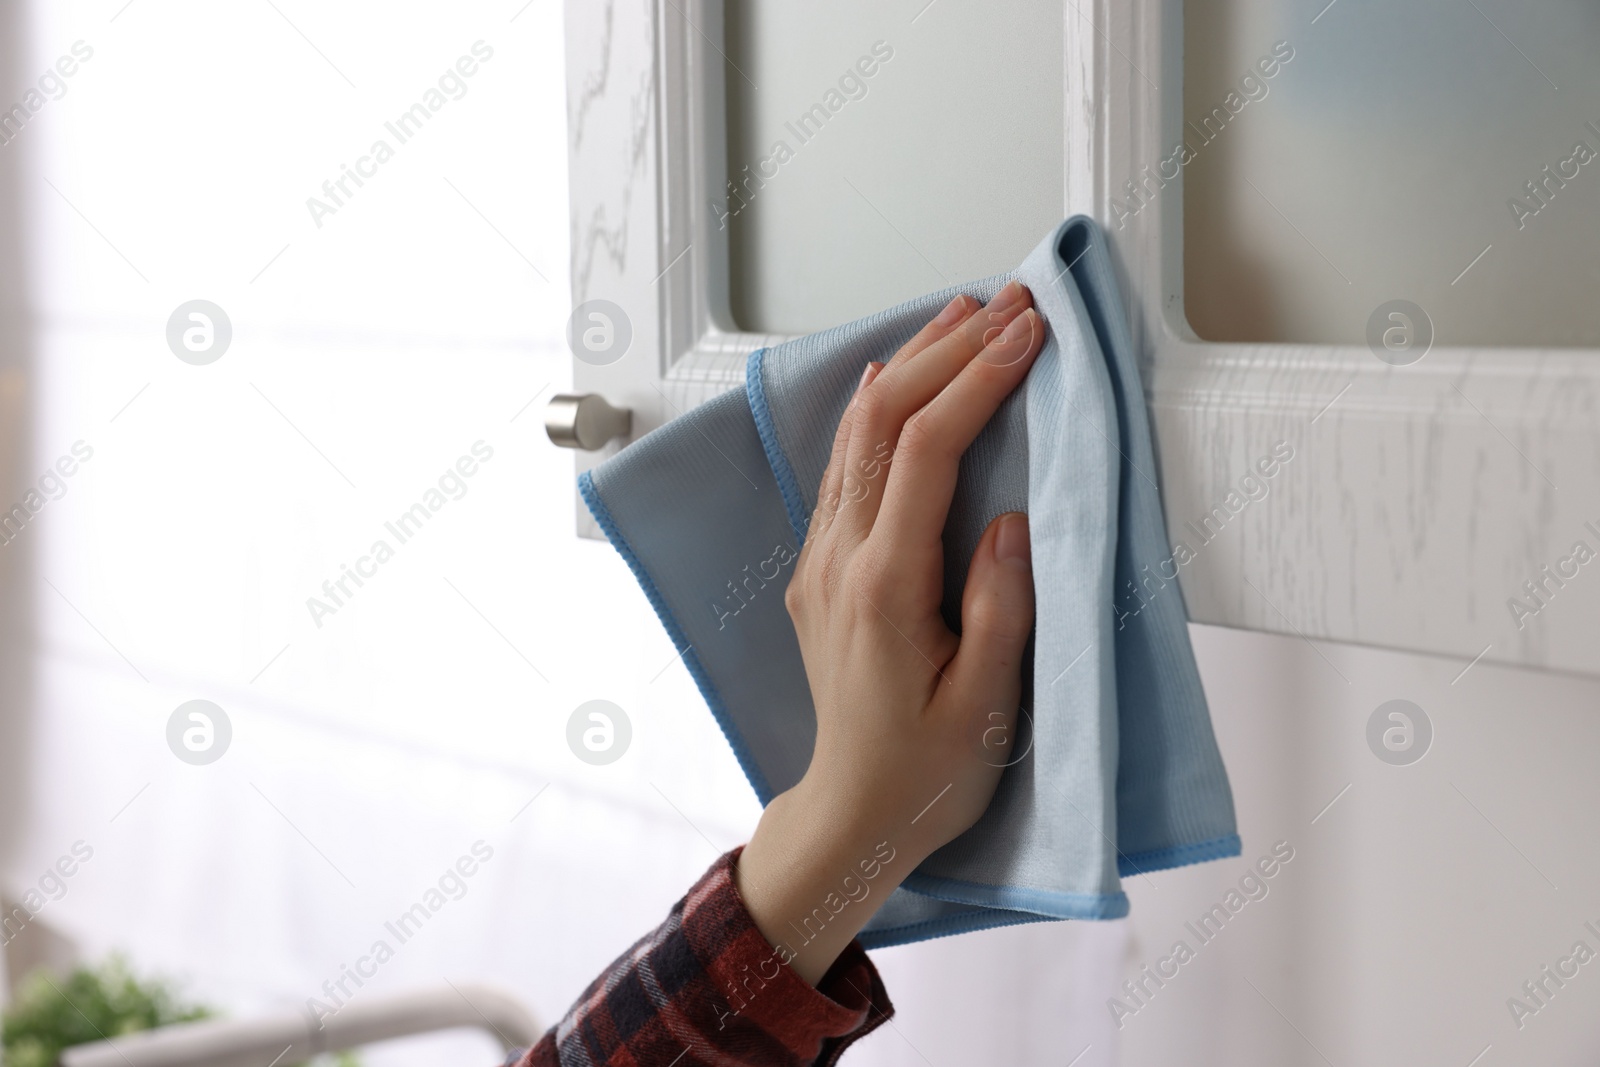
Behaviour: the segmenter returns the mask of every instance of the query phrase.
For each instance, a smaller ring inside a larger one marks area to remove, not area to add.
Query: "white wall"
[[[1197,631],[1203,673],[1240,807],[1245,860],[1255,859],[1279,839],[1291,841],[1297,856],[1273,881],[1271,896],[1250,905],[1124,1028],[1127,1063],[1323,1062],[1305,1039],[1335,1063],[1467,1062],[1492,1043],[1486,1063],[1591,1063],[1600,1045],[1600,982],[1588,968],[1519,1032],[1505,1003],[1543,965],[1568,952],[1579,937],[1600,950],[1600,940],[1583,930],[1583,920],[1600,921],[1600,898],[1593,891],[1600,865],[1588,831],[1600,801],[1592,760],[1600,744],[1600,682],[1478,664],[1461,676],[1463,663],[1375,650],[1319,646],[1324,658],[1300,640],[1209,629]],[[1130,890],[1141,943],[1131,955],[1142,963],[1223,894],[1236,874],[1237,860]],[[1378,704],[1407,698],[1426,710],[1436,728],[1432,746],[1422,761],[1401,768],[1380,762],[1366,745],[1366,722]]]
[[[1089,1047],[1079,1065],[1239,1064],[1468,1063],[1490,1045],[1484,1064],[1591,1064],[1600,1045],[1600,971],[1589,965],[1519,1030],[1505,1002],[1581,939],[1600,949],[1582,922],[1600,923],[1600,861],[1590,839],[1600,800],[1594,757],[1600,745],[1600,682],[1478,664],[1454,683],[1460,662],[1219,629],[1193,628],[1216,728],[1233,781],[1244,845],[1241,858],[1128,880],[1132,916],[1122,922],[1018,927],[879,952],[877,957],[901,1015],[864,1044],[889,1065],[968,1063],[1065,1064]],[[1410,767],[1385,765],[1366,747],[1366,721],[1379,703],[1409,698],[1428,713],[1437,731],[1428,755]],[[1185,928],[1223,900],[1246,869],[1283,840],[1295,855],[1208,945]],[[1183,939],[1195,956],[1117,1028],[1105,1002]]]

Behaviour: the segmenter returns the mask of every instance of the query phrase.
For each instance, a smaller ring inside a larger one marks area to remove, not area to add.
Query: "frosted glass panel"
[[[1022,0],[898,0],[867,5],[837,0],[728,0],[725,17],[729,176],[737,189],[713,200],[730,229],[731,299],[735,322],[745,330],[802,333],[858,317],[924,292],[1014,267],[1063,214],[1062,4]]]
[[[1283,0],[1185,0],[1183,148],[1165,173],[1182,172],[1185,304],[1189,323],[1203,339],[1363,344],[1373,311],[1390,300],[1412,300],[1432,318],[1436,344],[1600,347],[1600,10],[1592,0],[1343,0],[1287,3]],[[1177,191],[1147,180],[1143,195],[1113,208],[1135,214],[1156,197]]]

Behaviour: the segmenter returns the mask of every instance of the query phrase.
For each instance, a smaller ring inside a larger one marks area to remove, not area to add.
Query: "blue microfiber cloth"
[[[802,658],[782,597],[813,510],[837,425],[867,361],[886,361],[960,291],[986,302],[1012,277],[1029,287],[1048,334],[1033,368],[964,455],[945,539],[945,619],[959,632],[961,595],[971,554],[992,518],[1015,509],[1029,514],[1037,614],[1017,744],[990,807],[976,825],[929,857],[891,896],[860,936],[869,948],[1031,920],[1121,918],[1129,908],[1119,877],[1240,854],[1232,799],[1189,642],[1174,550],[1166,539],[1143,389],[1103,230],[1081,215],[1063,222],[1011,273],[934,293],[869,317],[751,354],[745,391],[724,394],[645,436],[580,478],[580,492],[598,523],[633,571],[714,713],[762,804],[800,780],[812,755],[816,723]]]

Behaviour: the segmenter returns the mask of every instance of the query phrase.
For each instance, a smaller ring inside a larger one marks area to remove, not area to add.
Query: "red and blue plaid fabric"
[[[852,942],[815,988],[777,960],[773,948],[754,923],[735,887],[732,870],[740,849],[721,856],[672,910],[663,924],[637,942],[592,983],[564,1017],[537,1045],[509,1061],[517,1067],[784,1067],[835,1063],[846,1047],[887,1020],[894,1010],[877,972],[858,942]]]

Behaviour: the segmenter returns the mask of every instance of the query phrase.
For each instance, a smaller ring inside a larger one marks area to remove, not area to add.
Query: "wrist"
[[[871,814],[822,788],[810,776],[770,802],[740,859],[735,875],[737,887],[756,925],[779,953],[779,957],[813,986],[892,892],[925,856],[922,850],[900,833],[878,823]]]

